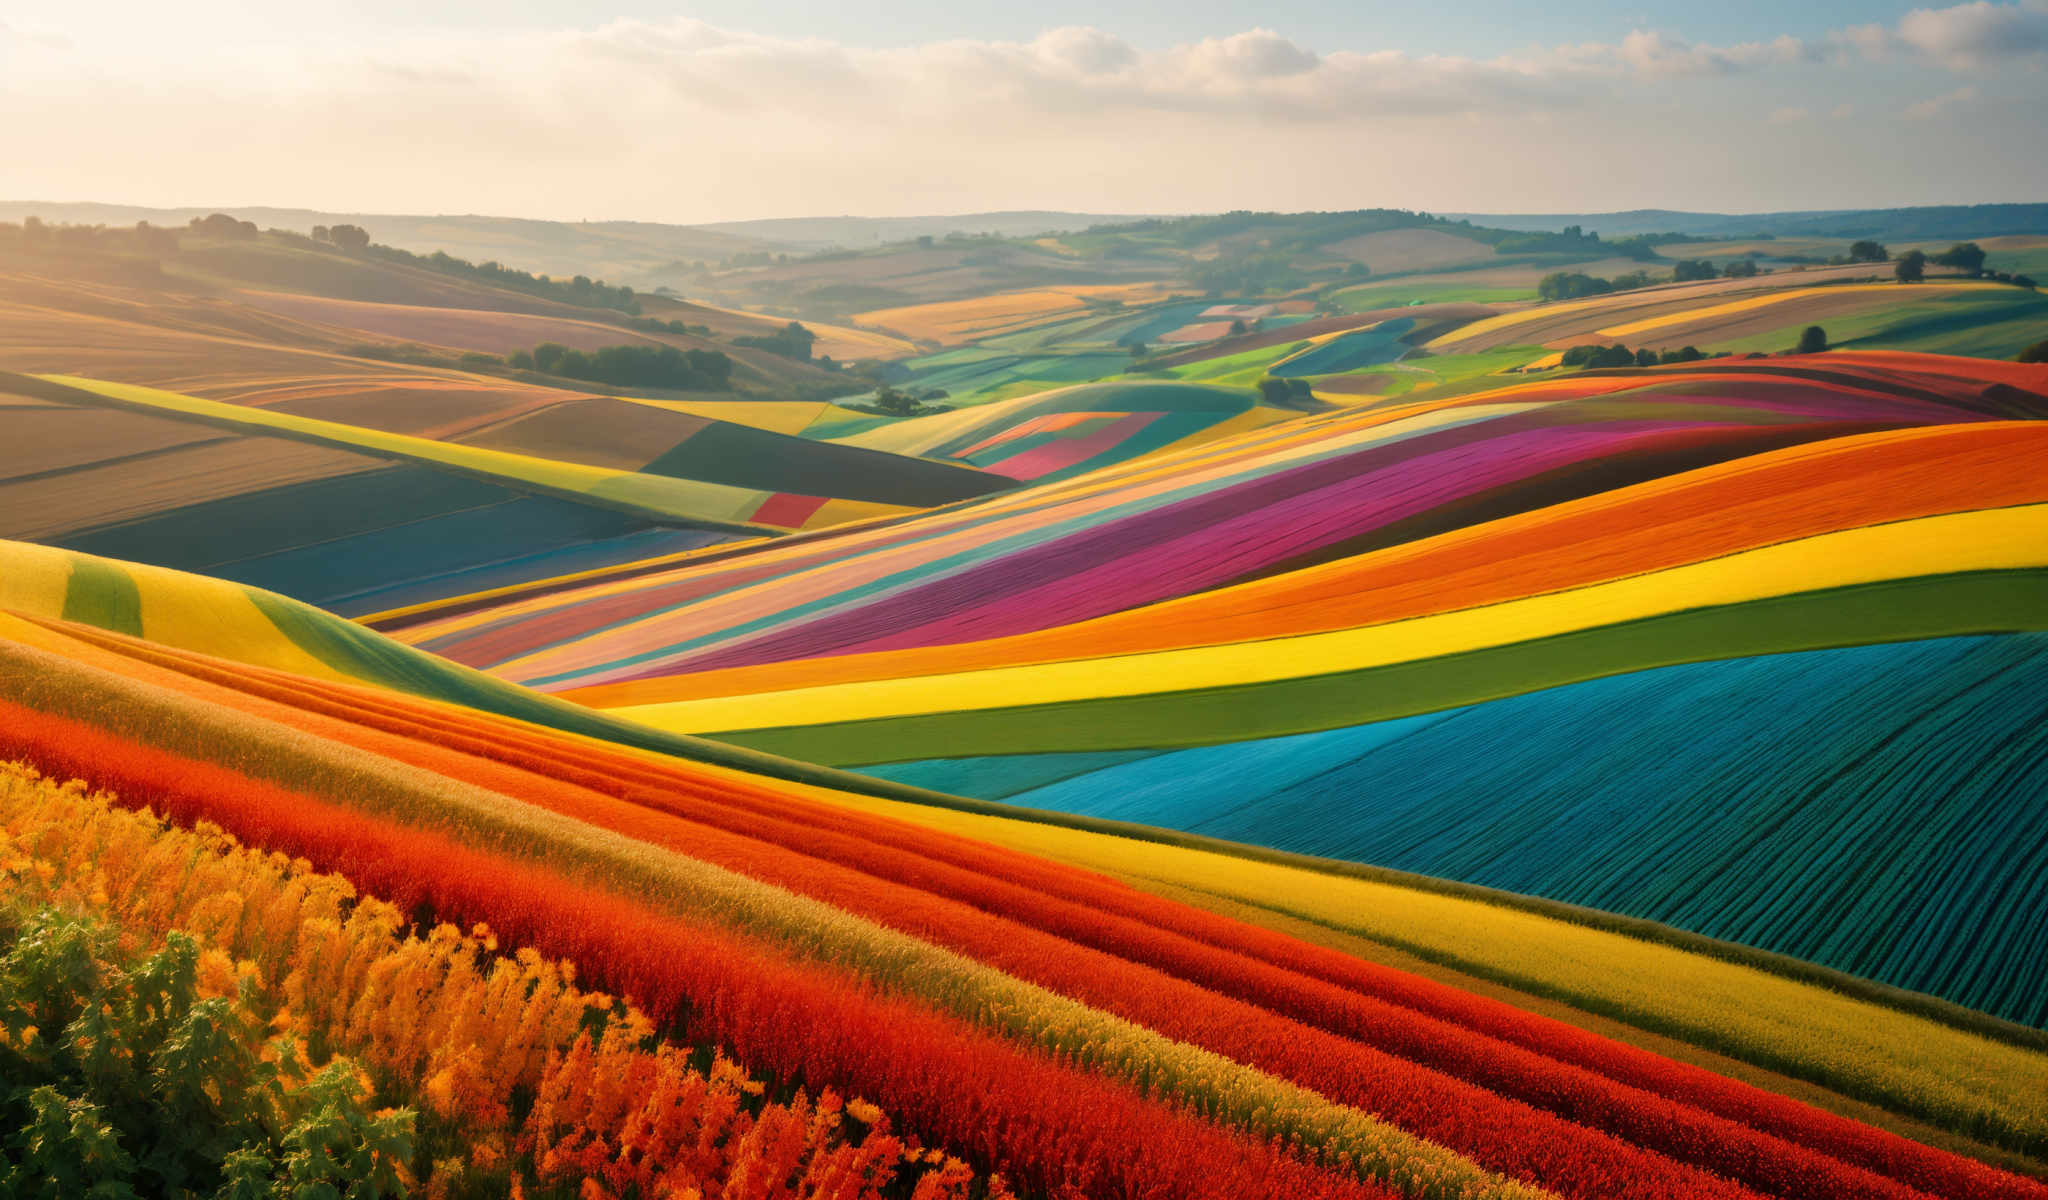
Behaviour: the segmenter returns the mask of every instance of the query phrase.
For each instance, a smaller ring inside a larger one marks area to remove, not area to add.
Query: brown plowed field
[[[610,398],[587,398],[558,403],[456,439],[466,444],[622,470],[636,470],[714,422],[706,418]]]
[[[232,438],[123,462],[83,467],[58,474],[0,485],[0,538],[27,540],[47,538],[196,503],[297,482],[354,473],[388,465],[385,460],[277,438]]]

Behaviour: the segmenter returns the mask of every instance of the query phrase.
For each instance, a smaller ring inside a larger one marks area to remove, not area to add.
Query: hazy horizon
[[[1428,22],[1283,0],[1248,21],[1212,4],[1138,7],[1095,25],[1066,24],[1085,10],[1054,2],[1020,18],[942,13],[920,0],[869,10],[865,36],[834,8],[791,0],[755,7],[703,3],[675,11],[623,0],[591,13],[563,3],[363,5],[318,19],[277,15],[244,0],[208,0],[170,14],[138,3],[0,21],[1,195],[42,201],[700,223],[839,215],[885,217],[1023,210],[1120,213],[1397,207],[1437,212],[1589,213],[1651,208],[1734,213],[2028,201],[2048,195],[2048,155],[2038,116],[2048,102],[2048,0],[1931,7],[1826,3],[1781,16],[1762,4],[1732,3],[1701,14],[1672,5],[1567,4],[1540,15],[1486,0],[1435,7]]]

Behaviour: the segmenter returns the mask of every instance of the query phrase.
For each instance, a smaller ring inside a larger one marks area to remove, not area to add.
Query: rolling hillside
[[[1634,915],[1825,964],[2039,1025],[2043,978],[2011,970],[2034,956],[1999,914],[2048,901],[2026,889],[2044,852],[2027,732],[2038,725],[2044,531],[2039,460],[2048,377],[1949,359],[1838,355],[1530,383],[1442,402],[1305,419],[894,528],[560,590],[439,620],[416,612],[392,628],[420,646],[633,719],[952,792],[1376,863]],[[1896,850],[1885,831],[1938,796],[1956,807],[1950,821],[2018,851],[1997,873],[1962,882],[1982,848],[1940,833],[1881,897],[1854,901],[1861,877]],[[1768,852],[1810,873],[1800,904],[1774,902],[1771,872],[1751,875],[1753,895],[1701,887]],[[1576,855],[1546,857],[1558,828],[1584,821],[1615,837],[1596,880]],[[1718,843],[1688,823],[1710,800],[1759,807]],[[1453,796],[1496,796],[1497,817],[1470,810],[1456,836],[1424,836]],[[2001,722],[1966,742],[1939,733],[1979,702]],[[1635,826],[1602,816],[1641,788],[1660,798]],[[1944,936],[1915,950],[1897,942],[1907,912]],[[1583,759],[1594,729],[1628,732],[1611,750]],[[1848,811],[1870,821],[1868,843],[1844,842]],[[1847,729],[1882,731],[1869,749],[1844,741]],[[1472,747],[1512,742],[1517,754],[1475,755]],[[1775,828],[1768,849],[1740,831]],[[1829,845],[1829,867],[1802,867]]]
[[[848,219],[703,231],[445,218],[414,230],[587,263],[567,278],[207,220],[185,230],[0,226],[0,661],[0,1195],[299,1195],[821,1200],[2048,1200],[2048,364],[2008,361],[2047,332],[2023,237],[1904,283],[1812,231],[1790,245],[1607,239],[1370,210],[1088,221],[1010,213],[985,237]],[[658,296],[624,267],[674,253]]]
[[[1106,858],[1141,867],[1152,890],[1215,867],[1214,851],[1143,846],[1084,830],[1001,820],[738,771],[690,755],[654,758],[407,694],[210,656],[116,633],[109,567],[72,561],[56,572],[9,571],[0,652],[8,709],[0,748],[181,821],[201,820],[395,901],[490,926],[495,936],[578,961],[577,981],[624,990],[660,1026],[729,1047],[750,1064],[875,1098],[879,1111],[1032,1189],[1110,1178],[1191,1195],[1222,1182],[1242,1193],[1304,1195],[1597,1196],[1623,1181],[1633,1195],[1750,1197],[1840,1184],[1885,1194],[2036,1196],[2040,1186],[1597,1032],[1586,1009],[1564,1020],[1065,865]],[[1359,911],[1417,913],[1458,969],[1502,972],[1542,991],[1551,952],[1603,955],[1605,976],[1573,976],[1564,994],[1663,1033],[1811,1080],[1903,1129],[1965,1129],[1987,1155],[2038,1141],[2038,1052],[1941,1010],[1915,1012],[1882,992],[1840,994],[1715,957],[1709,944],[1658,946],[1554,914],[1384,881],[1329,881],[1315,889],[1379,888],[1382,901]],[[1786,1011],[1801,1011],[1809,1028],[1890,1050],[1835,1067],[1769,1026]],[[1274,901],[1308,881],[1248,858],[1223,876]],[[1732,987],[1744,997],[1735,1024],[1699,1030],[1685,1005]],[[148,605],[176,604],[201,582],[149,574],[133,577]],[[1691,980],[1682,997],[1648,1001],[1628,981],[1678,977]],[[1270,1146],[1284,1130],[1342,1157],[1295,1157]],[[932,1094],[977,1096],[974,1114],[1008,1114],[1000,1132]],[[212,646],[248,658],[274,637]],[[1083,1119],[1096,1134],[1083,1142],[1064,1135]]]

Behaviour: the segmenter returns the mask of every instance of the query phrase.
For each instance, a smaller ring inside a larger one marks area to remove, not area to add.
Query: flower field
[[[426,558],[463,528],[476,566],[347,591],[393,560],[407,497],[351,490],[332,537],[238,559],[259,501],[0,545],[0,981],[0,1164],[89,1185],[257,1196],[345,1180],[355,1195],[1123,1200],[1252,1196],[1436,1200],[2048,1200],[2048,368],[1910,354],[1842,353],[1582,373],[1281,414],[1230,388],[1155,381],[1086,384],[806,441],[822,402],[725,424],[696,401],[569,400],[435,438],[77,376],[120,419],[121,457],[187,454],[183,428],[405,460],[293,486],[420,473],[445,501],[410,544]],[[685,516],[742,526],[701,544],[547,525],[545,497],[676,530]],[[523,542],[460,524],[469,487],[509,489]],[[1380,361],[1383,336],[1337,330],[1306,361]],[[838,483],[804,513],[756,474],[782,469]],[[1001,330],[1044,307],[1031,296],[958,311]],[[351,601],[359,622],[290,598],[308,579]],[[67,999],[48,980],[61,964],[92,986]]]

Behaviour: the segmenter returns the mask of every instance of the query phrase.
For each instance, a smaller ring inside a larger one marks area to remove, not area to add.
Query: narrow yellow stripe
[[[731,731],[969,710],[984,710],[1257,683],[1363,669],[1498,646],[1666,613],[1807,591],[1934,574],[2048,565],[2048,504],[1951,514],[1821,535],[1649,574],[1473,609],[1330,633],[902,679],[830,685],[745,696],[708,698],[618,708],[616,714],[676,732]]]

